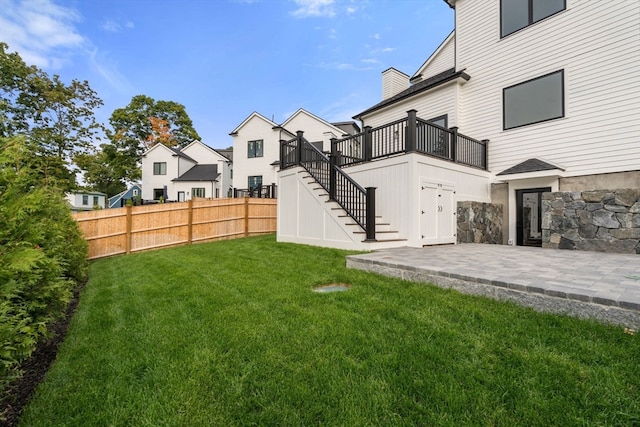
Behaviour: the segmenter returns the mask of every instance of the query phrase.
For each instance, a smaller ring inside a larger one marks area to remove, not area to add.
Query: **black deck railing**
[[[337,202],[354,221],[365,231],[367,240],[371,241],[375,240],[375,187],[370,187],[365,189],[358,184],[339,167],[336,156],[327,156],[305,139],[302,131],[298,131],[296,137],[288,141],[281,141],[280,150],[280,161],[281,169],[297,166],[303,167],[314,179],[320,185],[327,191],[330,200]]]
[[[277,198],[277,185],[274,183],[270,185],[263,185],[261,184],[249,189],[244,189],[234,188],[229,190],[229,197],[238,198],[248,197],[253,198]]]
[[[404,153],[415,152],[487,171],[488,163],[487,139],[480,141],[458,133],[458,127],[448,129],[416,117],[416,110],[410,110],[407,117],[385,125],[374,128],[366,126],[361,133],[343,138],[332,140],[332,152],[337,154],[337,165],[345,166]]]

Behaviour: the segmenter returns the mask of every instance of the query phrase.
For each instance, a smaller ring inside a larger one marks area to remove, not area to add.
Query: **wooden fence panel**
[[[120,254],[201,242],[235,238],[276,232],[276,199],[232,199],[194,199],[187,202],[158,204],[74,213],[74,217],[89,244],[89,260]]]

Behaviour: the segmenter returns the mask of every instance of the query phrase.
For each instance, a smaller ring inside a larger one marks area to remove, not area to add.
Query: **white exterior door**
[[[421,237],[423,245],[448,244],[456,242],[456,211],[455,188],[453,185],[426,180],[421,180],[420,187],[420,210]]]

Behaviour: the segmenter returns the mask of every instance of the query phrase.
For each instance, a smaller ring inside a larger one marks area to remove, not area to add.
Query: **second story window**
[[[249,158],[262,157],[263,157],[263,140],[255,140],[251,141],[248,141],[248,147],[247,149]]]
[[[566,0],[501,0],[501,38],[566,9]]]
[[[166,162],[154,162],[153,167],[153,175],[166,175]]]
[[[511,86],[503,89],[503,129],[505,130],[542,122],[558,118],[564,117],[564,71],[560,70],[546,75]]]

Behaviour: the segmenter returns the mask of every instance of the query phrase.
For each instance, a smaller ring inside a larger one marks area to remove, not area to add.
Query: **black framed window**
[[[440,116],[429,119],[428,122],[444,128],[448,128],[448,116],[449,115],[445,114]]]
[[[263,157],[263,140],[255,140],[251,141],[248,141],[248,147],[247,149],[249,158],[262,157]]]
[[[205,196],[205,188],[192,188],[191,191],[191,197],[193,198],[197,197],[204,198]]]
[[[166,162],[154,162],[153,165],[153,175],[166,175]]]
[[[501,0],[501,38],[566,9],[566,0]]]
[[[153,190],[154,197],[153,195],[153,199],[155,200],[159,200],[164,197],[164,188],[157,188]]]
[[[564,117],[564,69],[548,74],[503,89],[503,129],[505,130]]]
[[[83,195],[82,198],[82,205],[88,205],[88,195]]]
[[[248,179],[248,189],[253,189],[261,185],[262,185],[262,176],[249,176]]]

